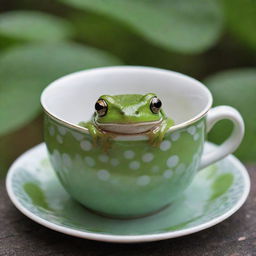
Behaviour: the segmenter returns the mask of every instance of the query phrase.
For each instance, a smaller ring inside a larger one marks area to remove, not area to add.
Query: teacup
[[[129,218],[147,215],[156,212],[169,205],[181,195],[184,190],[188,187],[196,173],[203,168],[223,158],[234,151],[240,145],[244,132],[244,125],[241,115],[234,109],[227,106],[220,106],[211,109],[212,103],[212,96],[208,89],[200,82],[185,75],[170,71],[147,67],[139,67],[121,66],[92,69],[71,74],[52,82],[42,93],[41,100],[45,115],[45,124],[44,133],[51,163],[62,185],[71,196],[86,207],[101,214],[122,218]],[[99,96],[103,94],[115,95],[120,94],[144,94],[150,92],[156,93],[163,103],[163,110],[175,121],[175,125],[168,130],[159,147],[153,147],[148,142],[148,137],[143,134],[120,135],[114,138],[109,149],[105,152],[101,147],[95,146],[87,129],[79,126],[78,122],[90,120],[94,110],[94,105]],[[233,122],[235,128],[229,138],[213,152],[203,153],[206,134],[216,122],[223,119],[227,119]]]

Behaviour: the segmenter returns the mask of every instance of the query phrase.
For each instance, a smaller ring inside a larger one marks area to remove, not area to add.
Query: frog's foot
[[[154,138],[150,139],[149,140],[150,145],[154,147],[159,147],[163,139],[162,136],[155,136]]]
[[[161,131],[161,129],[156,129],[158,130],[155,130],[152,132],[148,134],[149,140],[149,144],[154,147],[159,147],[164,137],[164,135]]]
[[[110,149],[111,145],[111,138],[112,140],[111,136],[109,136],[105,133],[101,131],[97,130],[97,132],[95,133],[90,133],[93,139],[93,146],[95,147],[99,147],[103,149],[103,151],[107,152]]]
[[[85,122],[80,122],[79,125],[84,127],[88,129],[90,134],[92,137],[93,146],[96,147],[102,147],[104,151],[108,151],[111,145],[111,136],[110,136],[106,133],[103,131],[96,128],[92,122],[88,122],[84,123]]]
[[[111,139],[113,139],[109,136],[106,136],[98,138],[98,141],[97,146],[102,147],[102,148],[104,152],[108,152],[109,148],[110,150],[111,144]]]

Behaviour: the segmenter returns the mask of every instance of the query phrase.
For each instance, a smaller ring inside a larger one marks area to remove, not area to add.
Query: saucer
[[[16,207],[24,214],[36,222],[53,230],[77,237],[101,241],[126,243],[137,242],[146,242],[167,239],[186,235],[194,233],[212,226],[226,219],[239,209],[245,201],[248,195],[250,188],[250,182],[248,174],[241,162],[231,155],[198,173],[189,187],[178,200],[174,201],[169,207],[153,215],[141,218],[126,220],[114,219],[98,215],[88,210],[71,198],[65,191],[58,180],[49,162],[45,144],[40,144],[25,153],[17,159],[11,167],[8,173],[6,183],[8,195]],[[213,150],[216,146],[207,142],[205,146],[205,150]]]

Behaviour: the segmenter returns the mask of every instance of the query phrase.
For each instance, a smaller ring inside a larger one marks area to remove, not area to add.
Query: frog
[[[102,145],[105,149],[109,148],[112,139],[118,136],[140,135],[144,135],[148,136],[148,142],[155,147],[159,146],[169,128],[174,125],[174,121],[166,115],[162,107],[162,102],[155,93],[147,93],[145,94],[131,94],[109,95],[103,95],[99,97],[95,104],[95,111],[90,121],[84,122],[83,121],[78,124],[82,127],[87,128],[93,139],[94,145]]]

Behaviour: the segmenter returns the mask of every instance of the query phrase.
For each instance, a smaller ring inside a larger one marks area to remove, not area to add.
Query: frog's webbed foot
[[[88,129],[90,134],[92,137],[93,141],[93,145],[94,147],[98,146],[103,148],[104,151],[108,151],[109,147],[110,149],[111,141],[110,143],[111,138],[108,134],[101,130],[97,129],[93,123],[91,122],[86,122],[88,123],[82,122],[80,122],[79,125]]]
[[[154,147],[159,147],[164,137],[164,132],[163,134],[160,128],[161,127],[156,128],[158,129],[153,130],[149,133],[148,134],[149,140],[149,144]]]
[[[169,119],[167,119],[163,121],[161,125],[157,127],[148,133],[149,141],[150,145],[154,146],[155,147],[159,147],[164,138],[165,135],[169,128],[174,124],[173,120]]]

